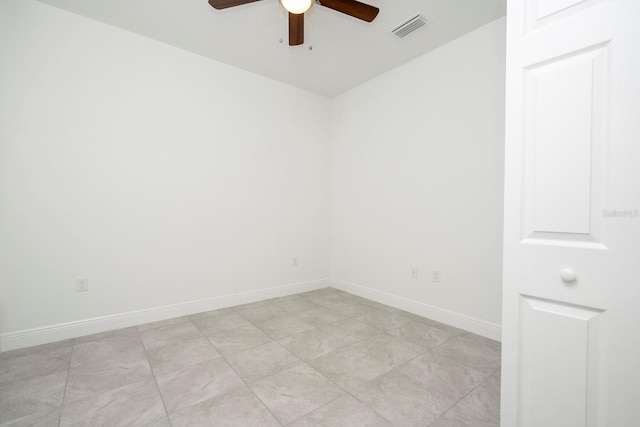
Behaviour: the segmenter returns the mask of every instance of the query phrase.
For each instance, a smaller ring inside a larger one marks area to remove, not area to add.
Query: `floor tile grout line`
[[[393,425],[390,421],[386,419],[383,415],[378,413],[375,409],[370,407],[356,397],[351,391],[340,386],[332,381],[323,374],[314,368],[306,361],[294,354],[302,363],[309,367],[320,374],[324,378],[329,382],[362,404],[367,408],[375,413],[384,419],[388,422]],[[347,344],[340,349],[342,349],[359,343],[367,340],[373,337],[384,334],[389,332],[372,325],[365,322],[361,322],[379,331],[379,333],[367,337]],[[361,316],[363,313],[352,315],[347,314],[343,312],[338,313],[344,314],[347,318],[332,322],[322,326],[331,325],[337,323],[347,320],[353,320],[362,321],[354,318]],[[315,409],[307,413],[302,415],[295,420],[291,421],[290,424],[316,411],[338,399],[344,396],[344,395],[334,399]],[[397,366],[387,365],[391,369],[361,384],[359,387],[384,375],[385,375],[394,370],[396,370]],[[286,310],[276,304],[271,303],[270,305],[274,305],[285,312],[294,317],[300,320],[305,321],[302,319],[297,314],[302,313],[305,311],[301,311],[297,313],[294,313]],[[340,338],[324,330],[317,326],[313,325],[315,329],[321,330],[334,338],[338,339],[342,341]],[[277,340],[267,334],[274,342],[276,342],[286,350],[292,353]],[[245,319],[258,329],[262,330],[259,326],[254,323],[255,321],[250,320],[245,317]],[[290,336],[294,336],[303,334],[310,330],[304,331],[281,338],[284,339]],[[415,357],[418,357],[432,349],[428,348]],[[325,306],[321,304],[317,304],[324,308],[333,311],[331,307]],[[372,310],[384,311],[378,308],[372,308]],[[407,317],[407,321],[402,323],[403,324],[413,320],[408,318]],[[266,319],[262,319],[263,321],[273,317],[277,316],[277,314]],[[255,396],[262,401],[257,395]],[[239,314],[242,316],[242,313]],[[280,372],[287,371],[285,370]]]
[[[283,426],[282,422],[281,422],[271,410],[253,390],[250,385],[239,373],[226,358],[222,352],[211,342],[209,338],[205,336],[210,343],[213,348],[219,353],[221,357],[225,362],[236,374],[240,378],[244,384],[248,389],[262,404],[269,412],[280,425]],[[241,386],[236,387],[234,389],[220,395],[219,396],[230,393],[231,391],[235,390]],[[200,333],[204,335],[198,326],[194,324],[198,329]],[[258,346],[254,346],[249,348],[254,348]],[[202,402],[198,402],[197,404]],[[211,400],[207,399],[205,400]]]
[[[308,367],[319,374],[321,376],[327,381],[339,389],[357,399],[355,396],[354,396],[346,389],[337,384],[329,378],[327,377],[321,372],[316,369],[306,361],[303,360],[294,354],[297,357]],[[288,425],[291,424],[308,415],[312,413],[343,397],[344,395],[337,397],[329,402],[325,403],[325,404],[306,413],[286,424]],[[282,344],[278,343],[286,350],[288,350]]]
[[[75,343],[76,339],[72,339],[71,350],[69,358],[69,365],[67,371],[67,376],[64,389],[63,400],[60,410],[59,425],[62,424],[62,419],[64,415],[64,411],[67,405],[86,400],[91,398],[91,396],[87,396],[81,399],[71,402],[67,402],[67,394],[70,375],[70,371],[72,367],[73,357],[74,351],[76,351],[76,347],[84,345],[112,339],[122,338],[123,337],[113,334],[115,335],[109,335],[97,340],[88,341],[79,343]],[[138,340],[144,351],[144,347],[138,331],[136,327],[131,327],[122,329],[130,329],[134,331],[137,339]],[[119,359],[116,356],[114,360]]]
[[[136,327],[136,329],[142,346],[153,377],[156,388],[164,409],[167,421],[168,421],[170,426],[174,425],[173,424],[169,416],[169,413],[161,390],[159,386],[155,371],[150,361],[148,352],[143,339]]]
[[[382,415],[356,397],[351,391],[337,384],[321,372],[314,368],[309,362],[317,358],[315,358],[308,361],[303,361],[306,365],[322,376],[326,380],[345,393],[353,398],[364,406],[384,419],[392,425],[394,425]],[[367,325],[375,329],[377,329],[380,333],[373,335],[351,343],[346,344],[338,349],[343,349],[382,334],[386,332],[371,325]],[[310,414],[320,409],[345,396],[344,394],[307,413],[302,415],[295,420],[291,421],[288,425],[293,423]],[[371,379],[364,382],[354,389],[354,390],[361,386],[382,376],[387,374],[395,369],[393,366],[389,366],[390,370],[378,375]],[[339,323],[345,320],[361,316],[358,314],[329,324]],[[324,330],[317,328],[328,334],[334,338],[344,342],[344,341]],[[309,331],[304,331],[299,334],[302,334]]]
[[[357,397],[353,392],[364,385],[377,379],[389,373],[396,368],[392,368],[392,369],[381,374],[376,376],[373,378],[364,382],[356,387],[352,390],[345,389],[339,386],[338,387],[342,388],[346,393],[355,399],[367,408],[375,413],[384,419],[392,425],[395,425],[393,423],[373,408],[368,405]]]
[[[494,376],[495,370],[494,373],[493,373],[489,375],[484,379],[475,387],[459,400],[457,403],[461,402],[474,391],[480,387],[480,386],[488,381]],[[479,413],[476,409],[472,408],[465,408],[481,416],[485,414],[483,414]]]
[[[456,358],[452,356],[447,356],[445,357],[450,357],[455,360],[462,365],[466,367],[474,370],[484,375],[487,375],[485,379],[495,374],[495,373],[500,367],[497,368],[489,374],[486,374],[478,369],[477,367],[474,367],[463,361]],[[445,344],[454,339],[459,337],[460,335],[453,337],[431,349],[435,350]]]
[[[396,426],[395,425],[392,421],[388,419],[382,414],[377,411],[373,408],[371,407],[361,400],[356,396],[350,392],[348,391],[349,395],[350,395],[368,409],[370,410],[382,418],[386,421],[392,426]],[[377,378],[380,378],[378,377],[375,378],[370,381],[372,381]],[[381,376],[386,374],[387,373],[380,375]]]
[[[311,414],[329,405],[337,400],[338,400],[345,396],[346,395],[341,395],[324,404],[319,407],[312,410],[306,413],[291,421],[284,426],[286,426],[290,425]]]
[[[334,338],[342,341],[347,343],[344,347],[352,345],[366,340],[372,337],[386,332],[376,327],[366,324],[369,326],[379,331],[379,333],[367,337],[353,342],[347,342],[333,334],[325,330],[320,327],[309,324],[316,329],[320,330],[328,334]],[[335,322],[331,322],[321,326],[328,326],[348,320],[352,320],[359,315],[354,316],[339,320]],[[294,336],[308,332],[313,329],[309,329],[311,330],[302,331],[298,333],[283,337],[277,340],[267,334],[271,338],[275,341],[286,338],[290,336]],[[262,330],[259,326],[255,324],[250,320],[246,319],[251,323],[258,329]],[[300,320],[305,321],[297,316],[292,315]],[[361,322],[365,324],[367,323],[363,322]],[[263,331],[263,333],[267,333]]]
[[[286,351],[291,354],[299,360],[302,364],[289,368],[285,369],[277,373],[271,374],[254,381],[252,382],[254,383],[268,377],[284,372],[289,369],[292,369],[299,366],[304,365],[312,369],[330,383],[339,389],[351,395],[349,391],[336,384],[328,378],[323,374],[317,370],[306,361],[301,358],[297,355],[285,347],[277,340],[263,331],[259,326],[254,323],[255,321],[250,320],[245,317],[247,321],[267,335],[272,341],[276,343]],[[270,409],[266,404],[251,388],[251,382],[249,382],[248,386],[256,397],[261,402],[280,424],[284,426],[284,425]],[[331,401],[302,415],[291,422],[287,423],[287,425],[292,423],[317,410],[342,397],[342,395]],[[303,331],[297,334],[288,335],[288,336],[281,338],[282,339],[292,336],[305,333],[315,329],[321,330],[313,324],[314,328],[309,330]],[[221,355],[238,376],[242,379],[242,377],[221,353]],[[285,312],[300,320],[304,321],[294,314],[285,310],[280,307],[279,308]],[[253,346],[247,349],[241,350],[242,351],[248,350],[265,344],[258,344],[260,345]],[[277,315],[271,316],[273,317],[278,316]],[[268,318],[261,321],[268,320]],[[271,303],[270,305],[276,305]],[[240,313],[241,317],[243,315]],[[335,337],[333,338],[340,339]],[[215,347],[216,346],[211,343]],[[352,397],[356,397],[352,395]]]
[[[471,389],[464,395],[439,415],[433,422],[428,425],[430,425],[434,424],[437,420],[441,418],[448,412],[457,405],[468,396],[489,379],[493,374],[491,374],[478,383],[476,386]],[[481,416],[484,414],[479,414],[477,411],[472,408],[471,409],[467,408],[469,410],[470,410],[474,413]]]
[[[336,384],[327,378],[327,380],[341,389],[346,393],[355,399],[369,409],[384,419],[392,425],[394,425],[391,421],[384,417],[384,415],[379,413],[373,408],[369,407],[366,403],[357,398],[352,392],[368,383],[369,383],[395,370],[398,372],[403,373],[398,368],[423,355],[431,351],[441,345],[449,341],[459,335],[455,335],[446,340],[438,345],[432,348],[428,348],[424,351],[417,355],[413,358],[397,366],[392,366],[388,365],[391,369],[361,384],[357,387],[352,390],[347,390]],[[386,331],[368,323],[362,322],[382,332],[380,333],[349,344],[340,348],[345,348],[356,344],[362,342],[375,336],[380,335],[384,333],[393,336]],[[481,384],[489,377],[487,377],[475,387],[466,394],[459,400],[455,402],[452,406],[448,408],[439,415],[433,422],[442,417],[448,411],[454,406],[460,402],[465,397],[474,390]],[[323,407],[328,405],[339,398],[337,398],[310,412],[311,413],[315,412]],[[360,314],[347,318],[352,319],[361,316]],[[401,324],[407,323],[414,320],[407,318],[407,321]],[[374,308],[373,310],[383,311],[382,309],[378,308]],[[306,414],[297,419],[299,419],[309,414]],[[334,323],[338,323],[341,321],[333,322]],[[334,338],[340,339],[339,338],[334,336]],[[399,337],[395,338],[403,339]],[[410,342],[405,340],[403,341]],[[325,376],[321,373],[320,374],[324,376]]]
[[[62,421],[64,412],[66,398],[69,381],[71,366],[74,348],[75,348],[75,344],[71,341],[71,350],[69,355],[69,359],[65,384],[64,388],[62,401],[60,406],[58,422],[59,427],[62,425]]]

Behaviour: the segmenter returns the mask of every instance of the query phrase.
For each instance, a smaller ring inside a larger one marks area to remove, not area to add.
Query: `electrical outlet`
[[[419,275],[418,273],[418,269],[416,267],[412,267],[411,270],[411,276],[413,279],[417,279]]]
[[[440,282],[440,272],[436,270],[433,270],[432,273],[432,281],[438,283],[436,282]]]
[[[86,277],[80,277],[76,279],[76,291],[79,292],[84,292],[88,291],[88,278]]]
[[[298,257],[292,257],[292,266],[296,267],[297,265],[298,267]]]

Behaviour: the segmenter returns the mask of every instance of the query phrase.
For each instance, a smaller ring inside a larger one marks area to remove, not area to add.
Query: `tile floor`
[[[0,426],[296,426],[379,426],[486,427],[499,425],[500,344],[449,326],[330,288],[138,326],[0,354]]]

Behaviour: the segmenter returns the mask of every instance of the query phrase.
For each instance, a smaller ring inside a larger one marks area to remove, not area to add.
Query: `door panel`
[[[528,28],[531,29],[539,25],[543,25],[554,20],[559,19],[566,15],[576,13],[577,9],[588,7],[601,0],[529,0],[526,4],[527,11],[526,16],[527,22],[529,23]]]
[[[519,411],[522,418],[521,426],[585,425],[587,416],[597,412],[597,405],[590,404],[589,397],[595,394],[598,375],[596,362],[600,345],[601,310],[523,296],[521,300],[520,316],[522,344],[519,363],[521,373]]]
[[[527,166],[525,196],[525,237],[532,237],[586,241],[598,241],[601,232],[600,215],[602,208],[603,161],[606,118],[606,111],[608,43],[566,54],[543,63],[526,67],[524,79],[524,101],[526,158]],[[547,235],[543,233],[572,233],[568,235]]]

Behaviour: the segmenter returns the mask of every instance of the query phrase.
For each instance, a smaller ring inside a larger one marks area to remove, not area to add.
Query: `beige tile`
[[[158,386],[166,407],[170,414],[178,410],[204,401],[226,393],[244,384],[242,380],[223,358],[219,358],[204,362],[156,376]]]
[[[490,376],[457,404],[460,406],[481,415],[483,420],[500,424],[500,379],[494,376]]]
[[[398,371],[394,370],[367,383],[352,392],[354,396],[396,426],[427,426],[439,417],[455,403],[455,399],[446,396],[434,390]]]
[[[338,302],[330,304],[330,308],[335,311],[337,311],[349,316],[352,317],[368,313],[374,310],[370,305],[360,302],[354,301],[350,301],[346,298]]]
[[[272,299],[265,299],[267,300],[262,300],[250,303],[238,305],[231,308],[241,311],[244,310],[251,310],[260,307],[271,305],[273,301]]]
[[[0,427],[35,427],[33,426],[42,427],[58,427],[59,425],[60,414],[61,410],[58,408],[35,413],[16,419],[14,419],[5,423],[0,422]]]
[[[300,359],[276,342],[271,342],[226,356],[227,360],[243,379],[249,382],[253,382],[270,375],[274,374],[303,363]]]
[[[467,331],[463,330],[429,318],[421,316],[418,316],[413,319],[414,320],[424,324],[441,329],[445,329],[449,330],[450,334],[453,336],[463,335],[468,333]]]
[[[250,325],[248,321],[236,312],[225,312],[223,313],[201,318],[192,318],[192,322],[200,329],[203,334],[210,334],[222,331]]]
[[[452,358],[448,357],[440,356],[432,352],[428,352],[419,356],[399,367],[398,370],[432,388],[446,395],[456,399],[460,399],[466,395],[488,377],[487,375],[465,365]]]
[[[501,365],[501,356],[500,343],[478,336],[467,333],[466,334],[455,337],[434,349],[435,353],[446,357],[450,357],[487,375],[494,373]]]
[[[459,337],[465,340],[470,343],[473,343],[479,346],[485,346],[493,349],[499,351],[501,350],[501,342],[494,340],[478,335],[469,332],[465,332]]]
[[[318,296],[323,295],[327,293],[332,293],[337,290],[334,290],[336,289],[329,286],[325,286],[325,287],[320,288],[309,291],[303,292],[298,295],[302,296],[307,297],[307,298],[311,296]]]
[[[168,425],[165,410],[154,380],[150,379],[143,382],[130,384],[89,398],[65,405],[60,426],[122,426],[135,425],[139,426],[148,425]]]
[[[393,427],[390,423],[350,395],[346,395],[335,400],[307,415],[287,426],[290,427],[334,427],[338,426],[369,427]]]
[[[288,312],[293,314],[300,313],[311,310],[315,309],[322,308],[321,306],[312,301],[300,296],[296,295],[292,297],[285,297],[281,299],[275,299],[272,304]]]
[[[302,294],[305,298],[318,304],[324,306],[329,307],[333,304],[343,302],[350,295],[344,292],[331,289],[327,291],[323,290],[313,291]]]
[[[192,319],[201,319],[213,316],[216,316],[226,314],[235,313],[237,312],[235,307],[228,307],[224,308],[213,310],[197,313],[190,316],[188,316]]]
[[[444,343],[458,334],[454,328],[448,329],[431,326],[427,324],[415,321],[411,321],[400,325],[387,331],[390,334],[398,337],[410,342],[430,348],[434,348]]]
[[[501,378],[501,367],[500,367],[496,369],[492,375],[496,377],[499,381]]]
[[[482,415],[463,407],[458,403],[428,427],[500,427],[500,423],[488,421]]]
[[[277,427],[281,425],[253,392],[244,387],[239,387],[227,393],[175,412],[170,416],[173,427],[213,426],[222,427],[253,426],[260,427]]]
[[[53,411],[59,408],[63,400],[64,389],[67,376],[67,372],[59,372],[49,375],[21,380],[5,384],[0,387],[0,423],[2,423],[24,417],[36,413]]]
[[[255,324],[258,328],[275,340],[277,340],[292,335],[308,330],[314,329],[314,326],[307,323],[289,314],[280,314]]]
[[[159,375],[168,372],[220,357],[220,355],[206,337],[201,337],[187,341],[175,346],[168,346],[151,349],[147,353],[149,361],[155,375]]]
[[[172,325],[189,321],[189,318],[186,316],[179,317],[173,318],[152,322],[136,326],[139,332],[140,332],[161,327]]]
[[[253,325],[249,325],[231,330],[223,331],[210,334],[206,334],[207,337],[217,350],[224,355],[228,355],[240,351],[264,344],[273,340]]]
[[[96,341],[100,341],[105,339],[118,337],[123,338],[128,338],[139,339],[137,328],[133,327],[129,327],[131,328],[126,328],[108,331],[100,333],[78,337],[73,340],[74,345],[76,345]]]
[[[426,348],[387,334],[383,333],[364,340],[351,345],[354,348],[363,350],[367,355],[380,362],[390,366],[395,367],[425,352]]]
[[[277,305],[277,306],[293,302],[305,301],[306,300],[305,296],[299,293],[298,294],[294,294],[277,297],[273,298],[270,300],[273,305]]]
[[[426,319],[422,316],[400,309],[390,306],[375,302],[372,306],[387,312],[400,315],[408,318],[411,320],[418,321]]]
[[[318,327],[329,324],[337,322],[345,319],[349,317],[342,313],[341,313],[322,307],[315,309],[303,312],[297,313],[296,316],[306,322],[314,326]]]
[[[350,344],[363,340],[382,333],[380,330],[354,319],[347,319],[342,321],[322,326],[319,328],[335,337]]]
[[[153,329],[146,330],[140,333],[145,348],[148,350],[165,346],[174,345],[179,345],[182,343],[202,336],[202,334],[198,328],[190,321],[188,322],[183,322]]]
[[[373,308],[377,305],[381,305],[375,301],[359,296],[355,295],[347,294],[346,300],[356,303],[367,305]]]
[[[79,366],[73,366],[70,370],[65,399],[65,404],[93,397],[111,390],[117,389],[130,384],[151,379],[153,375],[147,358],[125,356],[121,358],[102,360],[98,357],[93,361],[89,360]]]
[[[113,336],[101,339],[102,340],[88,341],[82,344],[74,345],[71,360],[71,369],[76,368],[86,364],[94,365],[114,359],[120,359],[127,358],[131,360],[138,359],[145,359],[146,355],[139,337],[135,336]]]
[[[393,313],[378,309],[375,309],[359,315],[355,317],[355,319],[381,330],[385,331],[399,326],[410,321],[411,319],[405,316],[399,314]]]
[[[310,365],[336,384],[347,390],[351,390],[370,380],[387,372],[392,368],[390,366],[375,359],[368,355],[366,351],[348,346],[339,349],[325,355],[309,361]]]
[[[61,372],[67,372],[71,355],[72,346],[67,346],[54,349],[50,348],[47,350],[17,353],[7,357],[0,359],[0,385],[20,380],[25,380],[30,378],[39,377]]]
[[[301,365],[259,380],[251,385],[252,389],[261,400],[283,424],[289,423],[307,414],[344,394],[344,392],[329,381],[319,373],[307,365]]]
[[[260,305],[254,307],[238,309],[237,312],[246,319],[251,322],[255,324],[261,322],[277,315],[281,315],[286,313],[285,311],[278,307],[269,303]]]
[[[319,329],[313,329],[299,334],[280,339],[279,343],[285,347],[290,351],[303,360],[309,360],[321,356],[346,345],[346,343]]]
[[[56,342],[13,350],[0,353],[0,362],[4,363],[15,358],[20,358],[26,356],[38,355],[44,358],[55,358],[69,353],[73,344],[73,340],[65,340]]]

